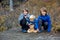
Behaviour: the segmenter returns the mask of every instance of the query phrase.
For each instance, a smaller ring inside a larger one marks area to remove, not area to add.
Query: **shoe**
[[[22,30],[23,34],[24,33],[28,32],[26,30]]]
[[[37,31],[41,33],[43,31],[41,30]]]

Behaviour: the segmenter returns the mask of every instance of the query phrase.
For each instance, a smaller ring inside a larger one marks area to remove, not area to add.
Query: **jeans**
[[[52,31],[50,29],[52,28],[48,27],[48,22],[44,22],[43,20],[39,20],[38,26],[40,27],[38,27],[41,32],[43,26],[43,30],[47,30],[48,32]]]

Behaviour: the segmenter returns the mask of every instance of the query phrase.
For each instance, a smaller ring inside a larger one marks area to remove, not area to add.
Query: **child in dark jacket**
[[[42,30],[42,26],[45,31],[46,29],[48,33],[49,32],[51,31],[51,23],[50,14],[49,16],[45,7],[41,8],[40,11],[41,15],[38,16],[38,24],[39,30],[41,33]]]

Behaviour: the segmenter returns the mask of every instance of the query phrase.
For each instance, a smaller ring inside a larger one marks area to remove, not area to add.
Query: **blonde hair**
[[[40,10],[40,14],[42,9],[44,12],[46,12],[46,16],[47,14],[47,8],[46,7],[42,7]],[[41,13],[41,15],[42,15],[42,14]]]
[[[31,15],[30,18],[34,18],[35,20],[35,16],[33,15]]]

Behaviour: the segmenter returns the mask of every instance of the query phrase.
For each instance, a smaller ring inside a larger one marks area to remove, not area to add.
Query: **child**
[[[22,14],[20,15],[18,19],[20,24],[22,27],[21,26],[22,32],[28,32],[26,31],[30,28],[28,27],[30,26],[26,25],[27,21],[28,20],[30,15],[29,14],[28,10],[26,9],[24,9]]]
[[[36,33],[37,31],[38,26],[34,15],[31,15],[28,21],[27,22],[28,26],[29,24],[29,28],[27,32],[29,33],[33,32]]]
[[[51,21],[50,16],[49,16],[45,7],[41,8],[40,11],[41,15],[38,16],[38,23],[40,33],[42,30],[41,28],[42,28],[43,25],[43,29],[46,30],[48,31],[46,32],[50,32],[51,30]]]

